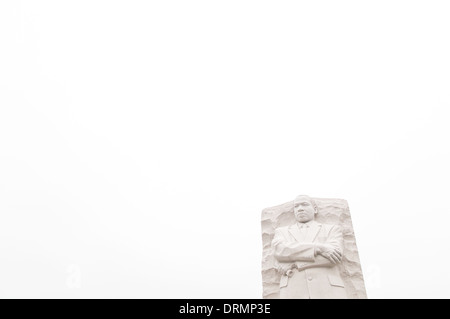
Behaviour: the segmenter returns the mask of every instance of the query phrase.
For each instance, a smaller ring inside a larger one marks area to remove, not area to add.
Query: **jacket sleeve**
[[[330,230],[325,243],[332,245],[337,248],[343,253],[343,236],[341,227],[335,224]],[[336,265],[326,258],[320,255],[317,255],[314,262],[305,262],[296,264],[299,270],[306,269],[313,267],[332,267]]]
[[[275,258],[280,262],[286,262],[309,261],[315,261],[315,247],[313,243],[303,243],[293,242],[287,241],[283,233],[280,229],[277,229],[272,243]]]
[[[334,225],[331,229],[328,236],[327,243],[332,245],[340,250],[341,254],[343,251],[343,235],[341,227],[337,225]]]

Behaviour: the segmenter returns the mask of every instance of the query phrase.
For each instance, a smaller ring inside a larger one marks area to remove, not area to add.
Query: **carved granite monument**
[[[291,202],[263,210],[262,217],[263,247],[262,275],[263,279],[263,298],[300,299],[328,299],[367,298],[357,249],[348,206],[346,200],[334,199],[313,199],[307,196],[301,195]]]

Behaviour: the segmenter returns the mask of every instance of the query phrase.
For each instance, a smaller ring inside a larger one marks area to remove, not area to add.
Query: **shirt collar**
[[[304,223],[299,223],[298,221],[297,226],[300,228],[302,228],[302,226],[306,226],[308,228],[318,223],[314,220],[311,220],[311,221]]]

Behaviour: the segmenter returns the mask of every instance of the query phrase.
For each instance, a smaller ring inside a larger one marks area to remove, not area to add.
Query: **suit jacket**
[[[345,288],[338,267],[327,259],[322,256],[315,254],[315,244],[320,243],[326,243],[334,246],[338,248],[343,252],[343,241],[342,232],[339,226],[322,224],[312,221],[307,223],[308,229],[305,236],[302,232],[297,224],[276,229],[274,238],[272,244],[276,261],[279,268],[283,269],[280,284],[280,298],[285,299],[338,299],[347,298]],[[293,269],[291,273],[286,273],[286,269]]]

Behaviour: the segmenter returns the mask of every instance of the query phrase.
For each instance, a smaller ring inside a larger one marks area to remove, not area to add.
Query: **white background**
[[[300,194],[348,199],[350,206],[369,298],[450,297],[449,203],[450,3],[446,1],[231,1],[16,1],[1,0],[0,7],[0,297],[45,297],[260,298],[262,293],[260,270],[261,253],[260,214],[263,208],[287,202]]]

